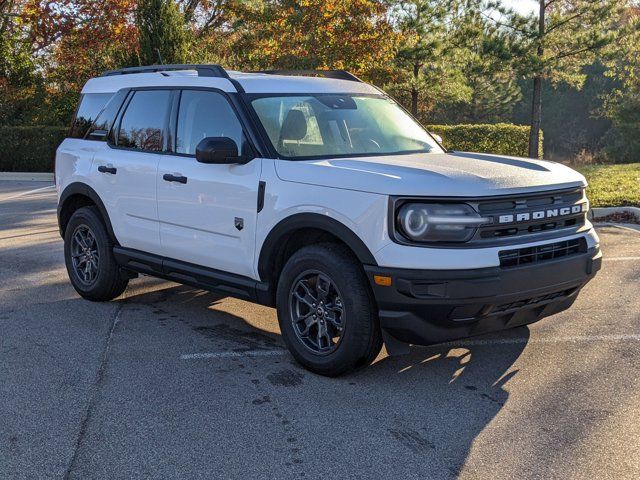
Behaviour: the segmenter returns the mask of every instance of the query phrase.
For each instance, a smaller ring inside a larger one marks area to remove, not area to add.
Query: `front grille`
[[[586,220],[586,208],[587,204],[583,189],[574,189],[569,191],[557,192],[552,192],[513,198],[514,199],[496,199],[477,202],[475,206],[480,215],[491,217],[492,223],[479,228],[475,238],[479,240],[503,239],[528,235],[538,233],[544,233],[571,227],[577,228],[584,225]]]
[[[585,238],[579,238],[565,241],[531,247],[503,251],[499,252],[500,264],[502,268],[514,267],[547,261],[583,253],[587,251],[587,246]]]

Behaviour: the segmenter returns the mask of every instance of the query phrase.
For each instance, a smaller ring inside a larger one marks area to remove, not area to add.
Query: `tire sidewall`
[[[291,352],[298,362],[320,373],[329,374],[343,365],[353,365],[357,360],[357,353],[366,349],[368,336],[355,330],[367,326],[367,322],[374,322],[372,316],[374,308],[364,285],[354,282],[354,274],[365,277],[352,270],[359,267],[354,261],[345,262],[344,256],[337,256],[319,246],[317,247],[306,247],[295,254],[285,266],[279,278],[277,293],[277,304],[278,318],[283,339]],[[328,275],[337,287],[341,294],[346,320],[341,340],[334,352],[322,355],[313,353],[299,339],[293,329],[290,313],[290,291],[296,278],[307,270],[316,270]],[[367,279],[360,277],[359,282]]]

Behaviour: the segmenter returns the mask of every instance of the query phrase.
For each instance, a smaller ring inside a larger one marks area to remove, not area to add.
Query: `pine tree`
[[[136,12],[136,22],[139,32],[139,60],[141,65],[161,63],[182,63],[186,60],[188,52],[189,36],[183,15],[174,0],[139,0]]]
[[[529,156],[536,159],[539,155],[539,143],[542,114],[542,90],[543,82],[557,83],[562,82],[580,88],[586,78],[582,67],[593,63],[599,52],[626,33],[619,23],[623,13],[629,4],[629,0],[609,0],[605,2],[589,0],[539,0],[538,14],[524,18],[517,14],[501,7],[499,2],[492,2],[499,15],[493,15],[498,25],[511,30],[518,36],[521,42],[518,53],[520,69],[533,83]]]
[[[439,102],[469,101],[472,92],[468,86],[462,70],[463,59],[461,55],[463,51],[457,42],[457,32],[463,22],[465,4],[474,2],[459,0],[399,0],[392,2],[391,11],[395,27],[400,33],[401,43],[396,55],[396,74],[388,89],[404,103],[409,103],[412,114],[417,115],[423,110],[430,110]]]

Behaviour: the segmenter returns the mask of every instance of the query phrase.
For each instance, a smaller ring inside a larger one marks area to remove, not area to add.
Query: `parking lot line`
[[[55,188],[55,185],[51,185],[49,186],[43,187],[36,189],[24,192],[19,193],[2,199],[0,201],[4,201],[11,200],[32,194],[44,191]]]
[[[553,337],[542,337],[538,338],[522,337],[490,339],[463,340],[443,343],[425,347],[419,346],[417,348],[459,348],[479,346],[505,345],[518,344],[543,344],[576,343],[617,342],[631,341],[634,342],[640,342],[640,334],[610,334],[607,335],[571,336]],[[181,360],[209,359],[219,359],[245,357],[258,357],[279,356],[287,354],[287,350],[281,349],[276,350],[258,350],[237,352],[233,351],[229,352],[209,352],[186,354],[179,355]]]
[[[224,352],[200,353],[184,354],[180,356],[180,360],[204,359],[208,359],[212,358],[216,359],[221,358],[253,357],[272,356],[278,356],[287,354],[287,350],[280,349],[278,350],[258,350],[235,352],[237,351]]]
[[[440,347],[444,346],[449,347],[458,347],[477,346],[494,345],[517,344],[574,343],[616,342],[627,341],[640,341],[640,334],[611,334],[607,335],[568,336],[554,337],[541,337],[537,338],[525,337],[520,337],[497,339],[488,339],[466,340],[443,343],[435,346]]]

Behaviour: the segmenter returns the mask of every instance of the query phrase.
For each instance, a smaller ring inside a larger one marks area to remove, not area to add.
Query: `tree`
[[[460,67],[465,82],[470,91],[469,97],[453,103],[439,99],[437,107],[430,115],[430,122],[459,123],[490,123],[504,121],[510,118],[514,106],[521,98],[521,90],[514,67],[513,56],[513,36],[511,31],[497,26],[486,14],[484,2],[467,2],[459,19],[455,37],[451,41],[456,47],[460,61]]]
[[[599,114],[609,119],[612,123],[612,127],[603,140],[605,156],[615,162],[630,162],[637,161],[640,156],[640,138],[637,134],[640,130],[640,32],[637,27],[640,22],[640,7],[633,5],[626,10],[623,23],[632,33],[621,39],[615,46],[615,55],[611,55],[610,60],[606,63],[609,68],[608,74],[620,86],[604,97],[604,105]]]
[[[139,33],[139,60],[141,65],[161,63],[183,63],[188,55],[189,35],[184,17],[174,0],[139,0],[136,12],[136,23]]]
[[[437,102],[458,101],[469,101],[471,91],[462,72],[463,56],[464,49],[456,42],[465,6],[470,8],[477,2],[460,0],[401,0],[392,2],[390,11],[393,19],[394,25],[400,36],[401,42],[395,57],[396,73],[389,87],[392,92],[401,99],[409,97],[408,101],[412,115],[418,115],[420,109],[431,110]]]
[[[235,48],[242,53],[241,62],[245,68],[316,69],[350,69],[358,73],[366,73],[387,63],[392,56],[396,39],[386,16],[386,8],[379,0],[272,0],[253,5],[248,5],[241,14],[240,28],[242,36]]]
[[[529,156],[536,159],[539,155],[539,139],[542,114],[542,92],[543,82],[559,83],[564,82],[575,87],[580,88],[586,78],[582,67],[593,63],[598,53],[624,35],[624,29],[620,27],[620,20],[624,11],[628,6],[629,0],[594,1],[590,0],[539,0],[538,14],[524,18],[510,10],[503,9],[497,1],[492,4],[497,13],[493,16],[498,25],[512,30],[521,40],[520,48],[518,53],[521,72],[533,82],[533,88],[531,114],[531,129],[529,147]]]

